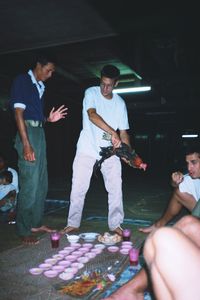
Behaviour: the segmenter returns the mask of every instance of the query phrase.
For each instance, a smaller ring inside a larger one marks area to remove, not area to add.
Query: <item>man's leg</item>
[[[146,270],[143,267],[134,277],[134,278],[120,288],[109,297],[107,298],[104,299],[106,300],[143,300],[144,298],[144,293],[148,286],[148,279]]]
[[[183,300],[192,299],[196,300],[199,299],[200,287],[198,283],[198,279],[200,275],[200,250],[197,244],[190,240],[184,233],[177,229],[164,227],[153,232],[146,240],[144,248],[144,256],[149,268],[154,290],[157,297],[157,299],[168,300],[172,299]],[[183,269],[184,265],[185,272]]]
[[[178,190],[180,189],[175,189],[175,190],[171,198],[166,210],[160,219],[153,224],[152,226],[144,228],[139,228],[139,231],[146,233],[150,233],[153,230],[157,228],[161,227],[165,225],[176,216],[180,212],[183,207],[187,208],[189,211],[193,211],[192,210],[196,204],[196,201],[193,196],[187,193],[182,193]]]
[[[52,232],[53,230],[48,227],[49,226],[43,225],[44,207],[46,197],[48,189],[48,177],[47,170],[46,149],[46,144],[44,132],[40,127],[39,129],[39,138],[37,138],[37,144],[34,149],[35,149],[37,159],[38,163],[38,175],[36,179],[38,180],[35,184],[36,188],[35,195],[35,208],[32,215],[32,225],[31,232],[35,233],[40,232]]]
[[[25,161],[23,155],[23,148],[19,136],[17,136],[16,143],[16,147],[18,154],[19,177],[20,189],[18,197],[17,206],[17,228],[18,232],[22,239],[23,243],[28,244],[35,244],[39,242],[32,234],[31,229],[37,226],[36,223],[38,224],[41,220],[42,215],[41,210],[41,204],[38,209],[37,196],[36,198],[38,188],[40,188],[41,184],[39,179],[40,173],[40,146],[41,142],[44,138],[44,133],[42,128],[35,128],[29,127],[27,129],[30,142],[36,154],[36,160],[33,162]]]
[[[89,188],[91,178],[93,171],[93,167],[96,161],[95,158],[90,157],[83,154],[76,154],[73,164],[73,168],[72,187],[70,197],[70,205],[68,217],[68,222],[66,227],[64,228],[63,233],[67,233],[78,229],[80,225],[85,198],[85,196]]]
[[[111,156],[111,157],[105,160],[102,165],[101,170],[104,179],[105,187],[108,193],[108,205],[109,209],[108,216],[108,224],[111,231],[115,231],[119,234],[122,234],[122,230],[120,228],[120,224],[123,224],[124,214],[122,196],[122,188],[121,167],[121,163],[119,159],[115,156]]]
[[[195,217],[191,215],[189,215],[182,217],[180,220],[175,223],[173,227],[178,229],[182,232],[195,243],[200,247],[200,219]]]

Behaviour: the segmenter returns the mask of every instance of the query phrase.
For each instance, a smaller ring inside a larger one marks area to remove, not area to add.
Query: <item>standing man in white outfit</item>
[[[130,140],[127,131],[129,127],[126,104],[122,98],[118,95],[113,93],[113,89],[117,86],[120,74],[119,69],[112,65],[105,65],[101,72],[100,86],[91,87],[86,90],[83,102],[83,108],[82,112],[83,118],[83,127],[78,141],[76,155],[73,164],[72,188],[70,198],[70,205],[67,226],[62,230],[66,233],[79,229],[81,221],[83,208],[86,194],[89,188],[91,178],[93,171],[93,167],[96,161],[100,159],[99,153],[102,147],[111,146],[111,143],[116,148],[120,147],[121,142],[125,143],[130,146]],[[122,193],[121,163],[119,158],[114,155],[102,162],[101,168],[101,172],[103,176],[105,187],[108,193],[108,225],[110,230],[122,235],[121,223],[123,223],[124,215]],[[111,136],[111,142],[103,139],[105,133]]]

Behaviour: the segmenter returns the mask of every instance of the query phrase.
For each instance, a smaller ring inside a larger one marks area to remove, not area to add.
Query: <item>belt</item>
[[[25,124],[28,126],[35,127],[43,127],[43,122],[42,121],[34,120],[25,120]]]

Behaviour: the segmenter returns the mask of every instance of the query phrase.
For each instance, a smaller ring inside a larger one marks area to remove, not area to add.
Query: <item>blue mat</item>
[[[123,285],[133,278],[141,268],[141,266],[139,265],[136,267],[128,266],[121,274],[119,278],[113,283],[109,290],[106,291],[102,294],[101,299],[103,299],[109,296]],[[150,300],[152,299],[149,293],[147,292],[145,292],[144,296],[144,300]]]
[[[149,226],[153,223],[151,222],[146,220],[136,219],[124,219],[123,224],[130,224],[137,225],[141,226],[141,225],[145,226]],[[88,217],[84,220],[89,221],[107,221],[107,217],[97,216],[90,216],[92,217]]]

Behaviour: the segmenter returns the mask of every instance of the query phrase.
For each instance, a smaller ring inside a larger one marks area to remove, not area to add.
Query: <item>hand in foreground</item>
[[[61,119],[65,118],[65,117],[67,114],[66,110],[69,109],[64,106],[66,105],[64,105],[60,106],[56,111],[55,108],[56,107],[53,107],[50,113],[48,118],[47,119],[48,122],[55,122]]]
[[[111,137],[111,141],[113,145],[114,148],[119,148],[121,144],[121,141],[117,133],[113,133]]]
[[[179,185],[183,180],[184,175],[179,171],[177,172],[172,173],[172,185],[175,187]]]

